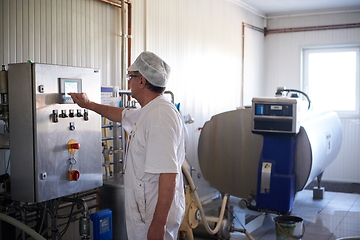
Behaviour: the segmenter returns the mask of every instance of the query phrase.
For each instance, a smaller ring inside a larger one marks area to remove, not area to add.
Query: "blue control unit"
[[[112,221],[112,211],[109,209],[103,209],[91,214],[90,217],[91,221],[93,222],[92,227],[92,233],[91,235],[93,240],[112,240],[113,236],[112,235],[112,228],[113,230]]]
[[[293,137],[264,136],[264,140],[262,152],[260,158],[258,170],[258,176],[257,195],[256,204],[257,208],[286,213],[290,212],[293,206],[295,195],[295,180],[294,165],[295,149],[296,145]]]

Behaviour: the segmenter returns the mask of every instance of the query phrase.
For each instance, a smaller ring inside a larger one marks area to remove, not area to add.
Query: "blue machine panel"
[[[257,208],[269,210],[278,212],[287,213],[291,211],[293,205],[295,194],[295,180],[294,167],[295,145],[295,139],[290,137],[270,137],[264,136],[264,142],[262,152],[260,158],[258,172],[258,176],[257,197],[256,202]]]
[[[93,224],[93,233],[92,231],[93,240],[112,240],[113,236],[112,235],[112,211],[109,209],[105,209],[98,211],[90,215],[90,219],[92,220]]]

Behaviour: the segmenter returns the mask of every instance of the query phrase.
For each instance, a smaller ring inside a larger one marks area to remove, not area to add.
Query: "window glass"
[[[341,115],[359,115],[359,60],[359,48],[324,48],[322,49],[306,49],[303,51],[304,55],[304,73],[303,90],[307,92],[313,104],[313,109],[329,109],[337,111]]]

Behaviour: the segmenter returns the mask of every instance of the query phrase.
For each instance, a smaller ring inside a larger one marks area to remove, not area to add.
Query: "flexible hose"
[[[225,210],[226,205],[228,200],[228,194],[225,194],[223,199],[219,217],[215,229],[211,229],[207,221],[207,219],[204,210],[203,210],[201,202],[197,193],[195,185],[190,174],[187,170],[183,164],[182,169],[182,170],[189,184],[190,188],[193,193],[196,202],[199,208],[201,216],[203,220],[205,228],[209,234],[215,235],[219,230],[222,224],[221,223],[224,216]]]
[[[35,239],[36,240],[47,240],[35,231],[26,225],[19,221],[5,214],[1,213],[0,214],[0,220],[2,220],[9,223],[14,226],[25,232]]]
[[[235,228],[232,230],[237,231],[243,233],[249,238],[247,239],[253,240],[254,240],[254,239],[246,229],[241,229]]]
[[[309,96],[304,92],[299,90],[293,89],[285,89],[282,91],[287,91],[288,93],[291,92],[295,92],[300,93],[304,95],[308,101],[308,110],[309,110],[311,106],[311,102]]]

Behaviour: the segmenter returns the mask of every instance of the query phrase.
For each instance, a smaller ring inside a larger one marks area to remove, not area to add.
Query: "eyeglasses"
[[[126,74],[126,79],[129,80],[132,78],[139,77],[141,77],[141,75],[137,76],[139,75],[136,75]]]

